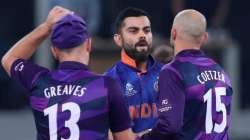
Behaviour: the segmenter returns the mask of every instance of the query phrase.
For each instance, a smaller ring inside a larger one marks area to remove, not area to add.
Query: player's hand
[[[136,133],[137,136],[140,137],[145,134],[150,132],[152,129],[148,129],[146,130],[145,130],[139,133]]]
[[[64,16],[68,14],[73,14],[73,12],[65,8],[59,6],[55,6],[55,7],[51,9],[49,13],[45,22],[45,23],[49,28],[50,30],[54,24]]]

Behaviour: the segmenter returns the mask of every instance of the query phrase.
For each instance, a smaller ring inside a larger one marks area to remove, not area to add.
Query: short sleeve
[[[173,139],[177,133],[181,131],[181,128],[183,123],[183,119],[185,103],[185,95],[184,91],[185,91],[183,83],[181,77],[174,71],[170,69],[166,68],[165,68],[161,70],[159,77],[159,92],[158,111],[159,117],[157,122],[155,126],[152,131],[143,135],[142,139],[144,140],[153,139],[158,140]]]
[[[164,69],[160,72],[159,81],[159,120],[156,126],[159,131],[162,131],[166,133],[176,133],[180,130],[182,126],[184,110],[185,102],[185,91],[183,83],[180,77],[172,70],[168,69]]]
[[[43,73],[49,72],[49,70],[45,68],[30,62],[26,60],[20,59],[18,59],[12,64],[11,69],[11,78],[13,79],[22,86],[26,89],[29,90],[32,88],[33,84],[38,77]]]
[[[106,85],[108,89],[109,102],[109,106],[110,112],[109,111],[110,119],[110,128],[112,132],[119,132],[127,129],[131,127],[131,122],[128,110],[125,103],[123,96],[122,98],[122,93],[120,85],[114,80],[110,78],[106,77]]]

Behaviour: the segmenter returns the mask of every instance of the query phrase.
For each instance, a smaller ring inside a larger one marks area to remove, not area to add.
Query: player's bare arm
[[[113,136],[114,140],[135,140],[135,136],[130,128],[126,130],[124,130],[120,132],[113,133]]]

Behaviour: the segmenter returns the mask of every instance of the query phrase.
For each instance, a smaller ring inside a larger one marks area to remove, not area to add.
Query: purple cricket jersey
[[[47,69],[37,65],[21,59],[17,59],[13,64],[11,70],[11,77],[15,80],[29,91],[27,95],[29,98],[31,107],[34,115],[37,131],[37,140],[55,140],[59,139],[82,140],[108,140],[108,131],[110,128],[112,132],[119,132],[130,128],[131,124],[129,114],[124,102],[121,92],[120,86],[115,81],[108,77],[95,74],[89,71],[85,65],[77,62],[68,61],[62,62],[57,70],[51,72]]]
[[[159,84],[159,120],[153,130],[149,133],[143,136],[143,140],[161,140],[165,139],[190,140],[228,140],[228,134],[230,122],[231,102],[233,92],[230,80],[228,76],[222,68],[218,64],[208,57],[200,50],[184,50],[176,55],[175,59],[170,63],[164,66],[160,73]]]

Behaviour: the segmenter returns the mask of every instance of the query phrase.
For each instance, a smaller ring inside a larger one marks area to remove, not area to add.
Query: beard
[[[152,50],[152,44],[150,44],[145,40],[142,40],[138,41],[135,45],[131,44],[130,44],[123,42],[123,47],[127,55],[136,61],[140,62],[144,62],[147,61],[149,55],[151,54]]]

